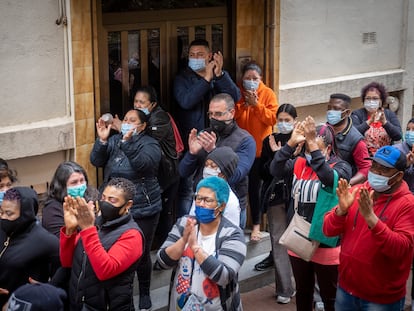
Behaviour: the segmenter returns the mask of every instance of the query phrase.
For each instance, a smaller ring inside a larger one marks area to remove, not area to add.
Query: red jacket
[[[339,286],[347,292],[355,296],[374,303],[383,304],[393,303],[403,298],[406,293],[406,282],[408,278],[412,262],[413,250],[414,222],[414,197],[409,190],[407,184],[403,181],[400,187],[393,194],[384,194],[374,201],[374,212],[380,218],[378,222],[373,228],[369,229],[365,220],[358,211],[358,204],[359,192],[356,197],[346,216],[337,216],[334,211],[336,207],[325,215],[323,229],[324,233],[329,236],[342,234],[339,273]],[[371,190],[369,182],[354,186],[359,188],[364,186]]]

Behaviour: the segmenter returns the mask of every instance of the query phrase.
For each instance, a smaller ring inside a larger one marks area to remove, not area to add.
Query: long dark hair
[[[64,198],[67,194],[67,182],[70,177],[74,172],[83,174],[87,185],[88,183],[88,179],[87,174],[84,168],[75,162],[71,161],[66,161],[59,164],[50,183],[48,196],[60,202],[63,202]]]

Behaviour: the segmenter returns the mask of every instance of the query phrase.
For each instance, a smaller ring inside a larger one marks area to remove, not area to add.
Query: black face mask
[[[1,219],[0,226],[3,231],[8,235],[6,236],[10,236],[14,233],[17,232],[25,226],[25,223],[21,217],[18,218],[14,220]]]
[[[110,203],[105,201],[99,201],[99,205],[102,217],[105,222],[117,219],[118,218],[122,216],[119,214],[121,209],[123,208],[125,204],[124,205],[120,207],[116,207]]]
[[[213,130],[215,132],[218,134],[222,134],[229,125],[228,123],[227,125],[228,120],[224,121],[211,118],[210,121],[210,126]]]

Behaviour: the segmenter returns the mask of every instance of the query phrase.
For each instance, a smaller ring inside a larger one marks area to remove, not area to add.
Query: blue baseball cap
[[[400,171],[404,171],[406,168],[406,157],[401,151],[394,147],[390,146],[384,146],[377,150],[373,157],[369,157],[368,159],[370,159],[376,162],[385,167],[392,168],[394,168]]]

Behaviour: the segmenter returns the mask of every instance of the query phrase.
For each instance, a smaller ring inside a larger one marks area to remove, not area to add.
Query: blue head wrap
[[[229,192],[230,192],[228,183],[223,179],[219,177],[214,176],[210,176],[203,179],[197,184],[196,191],[198,192],[200,188],[208,188],[215,192],[215,194],[217,201],[219,205],[223,203],[223,202],[227,204],[229,196]]]

